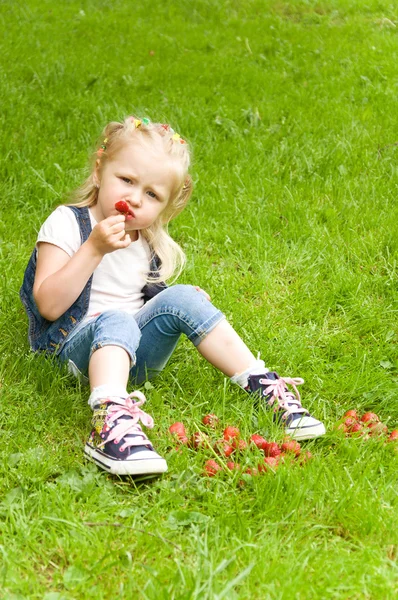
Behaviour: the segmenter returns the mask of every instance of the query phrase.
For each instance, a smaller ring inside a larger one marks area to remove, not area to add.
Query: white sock
[[[246,388],[248,384],[248,377],[251,375],[260,375],[268,372],[269,371],[265,366],[264,360],[257,359],[251,366],[244,371],[240,373],[236,373],[235,375],[230,378],[231,382],[236,384],[243,388]]]
[[[89,404],[92,409],[96,408],[101,402],[100,401],[106,398],[115,397],[121,398],[125,398],[129,395],[126,389],[123,385],[109,384],[104,384],[97,387],[93,388],[88,401]]]

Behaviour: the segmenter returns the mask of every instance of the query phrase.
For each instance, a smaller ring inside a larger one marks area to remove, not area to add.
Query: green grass
[[[0,3],[1,49],[0,85],[1,301],[0,326],[1,439],[0,456],[0,598],[37,600],[133,598],[176,600],[389,599],[397,598],[398,507],[396,480],[398,453],[381,442],[346,439],[331,431],[338,417],[348,408],[376,411],[392,430],[398,423],[397,295],[398,219],[397,191],[398,125],[397,109],[398,11],[391,2],[343,0],[239,1],[98,0],[18,3],[8,0]],[[86,392],[48,360],[32,356],[27,345],[27,321],[17,296],[23,273],[41,221],[83,180],[88,155],[106,122],[132,112],[168,122],[193,144],[195,193],[189,206],[170,228],[189,256],[182,280],[205,288],[254,351],[260,351],[268,365],[284,375],[304,377],[303,403],[326,422],[329,432],[321,441],[305,444],[315,457],[304,468],[287,464],[275,473],[240,484],[238,474],[209,480],[201,477],[206,451],[174,453],[166,434],[171,421],[183,420],[194,430],[205,412],[215,411],[225,424],[238,423],[246,435],[257,429],[277,438],[267,413],[255,414],[245,395],[204,362],[187,342],[182,342],[164,373],[147,390],[147,409],[155,418],[156,449],[168,459],[169,471],[163,478],[140,484],[107,476],[82,460],[82,448],[91,424]]]

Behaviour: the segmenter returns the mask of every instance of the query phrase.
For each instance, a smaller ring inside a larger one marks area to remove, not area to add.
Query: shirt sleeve
[[[81,244],[80,230],[75,216],[72,210],[65,206],[59,206],[46,220],[41,227],[38,234],[37,242],[44,242],[52,244],[64,250],[69,256],[73,256],[79,248]]]

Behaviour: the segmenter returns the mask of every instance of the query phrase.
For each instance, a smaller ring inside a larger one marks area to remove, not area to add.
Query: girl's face
[[[137,239],[136,231],[146,228],[153,224],[166,207],[176,186],[177,180],[176,166],[170,158],[161,148],[156,149],[147,147],[137,142],[130,142],[122,147],[112,160],[108,160],[100,172],[96,171],[95,178],[99,186],[98,199],[96,204],[91,209],[95,218],[98,222],[110,216],[120,214],[115,208],[115,203],[123,199],[129,205],[129,213],[126,218],[125,225],[126,232],[132,233],[132,240]]]

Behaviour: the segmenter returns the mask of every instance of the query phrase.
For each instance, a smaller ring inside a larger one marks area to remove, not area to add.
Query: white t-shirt
[[[150,248],[140,234],[137,241],[133,242],[126,248],[114,251],[105,255],[94,272],[90,296],[89,307],[86,318],[108,310],[120,310],[134,314],[144,305],[142,289],[146,283],[146,278],[150,269]],[[72,257],[81,245],[80,229],[73,211],[65,206],[60,206],[51,214],[43,224],[38,234],[37,242],[45,242],[56,245]],[[97,224],[89,209],[92,228]]]

